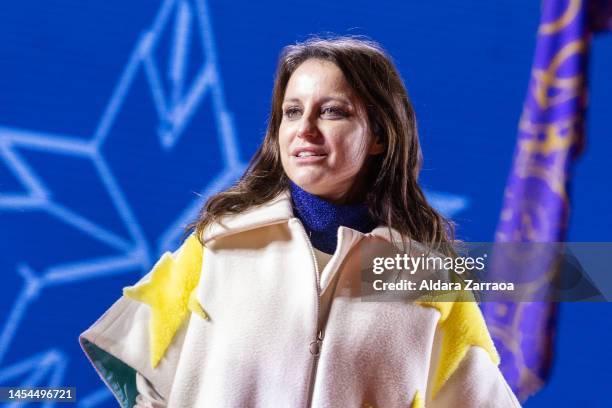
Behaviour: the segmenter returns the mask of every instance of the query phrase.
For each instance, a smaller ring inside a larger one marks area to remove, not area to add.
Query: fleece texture
[[[123,289],[124,296],[146,304],[150,307],[151,312],[150,327],[150,359],[153,369],[157,366],[189,313],[190,308],[200,311],[193,298],[192,293],[199,281],[202,261],[202,246],[195,235],[191,235],[184,243],[178,252],[176,259],[169,253],[165,253],[153,268],[147,281]]]
[[[472,299],[459,299],[455,301],[429,302],[423,301],[418,303],[424,306],[432,307],[440,312],[440,318],[438,322],[438,327],[442,333],[442,345],[431,392],[433,399],[442,387],[457,369],[471,347],[480,347],[487,352],[490,359],[496,366],[500,364],[500,359],[489,334],[483,317],[478,306]]]

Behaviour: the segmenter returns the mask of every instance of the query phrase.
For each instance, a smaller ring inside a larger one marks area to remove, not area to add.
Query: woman
[[[266,137],[247,170],[235,186],[210,198],[193,228],[195,232],[174,255],[166,254],[137,285],[124,289],[124,296],[80,338],[84,350],[122,405],[189,407],[216,406],[241,407],[422,407],[512,407],[519,406],[496,366],[500,362],[475,302],[419,302],[363,301],[357,289],[361,283],[362,254],[382,243],[409,242],[411,246],[452,254],[452,228],[427,202],[417,182],[421,159],[414,112],[397,69],[377,44],[353,38],[312,39],[283,49],[274,84],[271,114]]]

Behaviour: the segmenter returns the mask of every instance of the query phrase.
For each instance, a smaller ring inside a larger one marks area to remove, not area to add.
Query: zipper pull
[[[317,335],[317,336],[316,340],[310,343],[309,348],[310,353],[315,356],[319,356],[321,348],[323,339],[323,330],[320,330]]]

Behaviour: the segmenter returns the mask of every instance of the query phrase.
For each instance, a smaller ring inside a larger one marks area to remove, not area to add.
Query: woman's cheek
[[[344,160],[352,167],[359,167],[359,163],[363,160],[363,147],[361,141],[355,138],[350,140],[354,141],[343,148],[345,153]]]

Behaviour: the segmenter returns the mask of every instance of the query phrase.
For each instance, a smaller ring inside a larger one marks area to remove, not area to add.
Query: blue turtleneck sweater
[[[376,227],[376,223],[369,214],[367,206],[363,203],[346,205],[337,205],[307,192],[292,182],[290,182],[290,188],[294,213],[302,222],[314,247],[326,253],[331,254],[335,252],[337,244],[337,232],[340,225],[365,233],[369,232]]]

